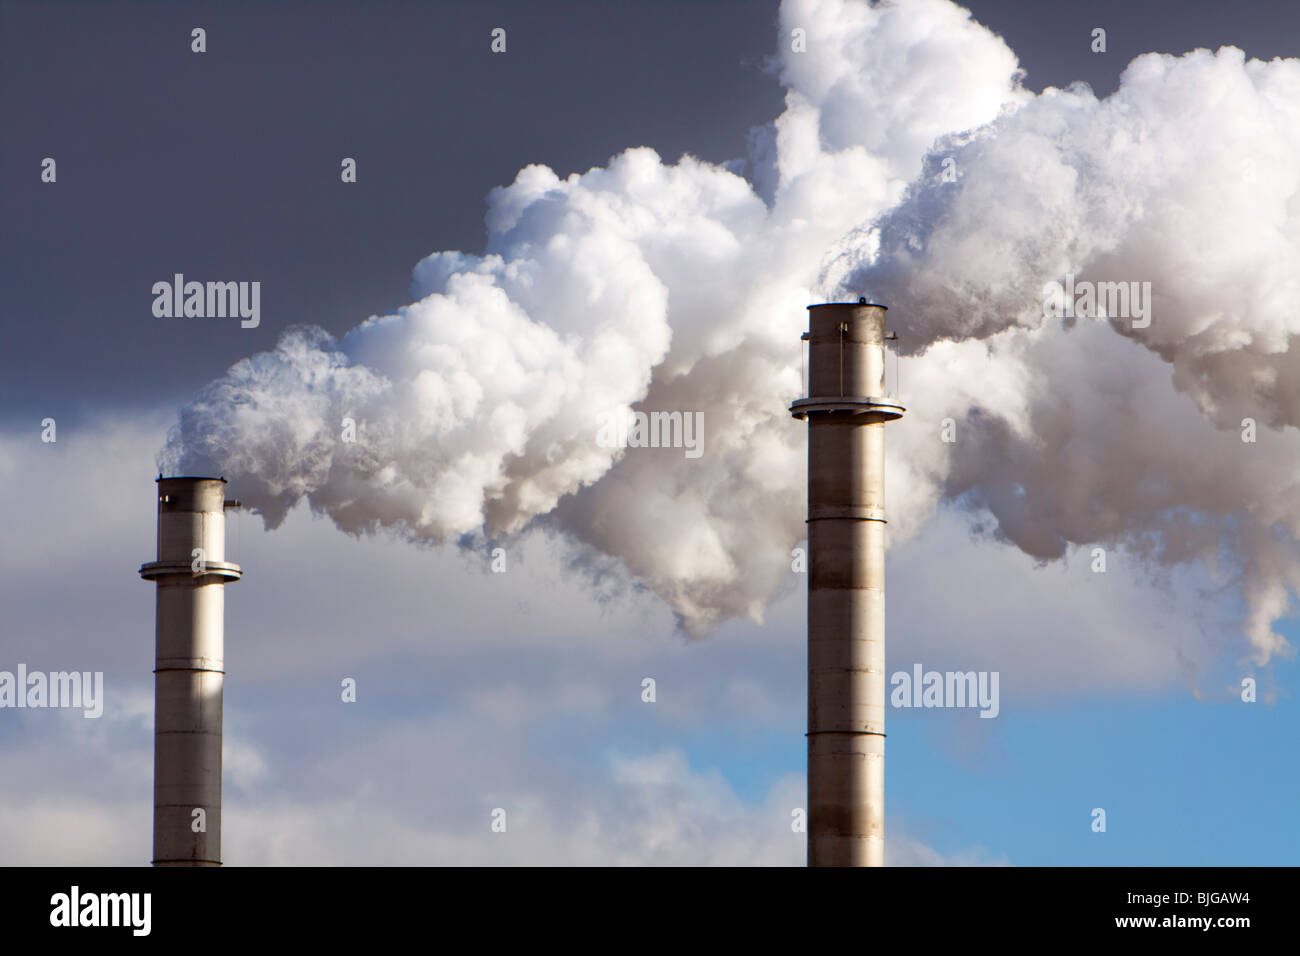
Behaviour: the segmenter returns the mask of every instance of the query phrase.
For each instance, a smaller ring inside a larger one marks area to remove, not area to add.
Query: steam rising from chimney
[[[1288,646],[1271,628],[1300,582],[1300,481],[1297,477],[1300,357],[1288,354],[1300,317],[1300,60],[1251,61],[1233,48],[1135,59],[1115,94],[1100,101],[1085,87],[1027,93],[1007,45],[948,0],[908,0],[887,6],[801,0],[782,4],[779,67],[787,94],[784,114],[751,136],[749,174],[686,157],[668,166],[649,148],[628,149],[601,168],[563,178],[534,165],[488,196],[486,254],[435,253],[415,266],[411,305],[365,322],[338,340],[311,326],[288,330],[274,350],[241,361],[184,409],[159,463],[165,473],[226,474],[273,527],[301,497],[352,534],[391,528],[420,541],[514,533],[539,520],[618,560],[672,606],[685,630],[699,634],[731,616],[755,617],[790,580],[790,551],[803,536],[804,435],[784,410],[802,388],[797,343],[806,303],[866,296],[889,303],[900,349],[926,358],[902,364],[910,419],[891,434],[889,457],[893,540],[915,533],[945,496],[991,512],[999,535],[1039,559],[1059,558],[1073,544],[1125,545],[1155,562],[1205,561],[1240,574],[1250,652],[1260,664]],[[596,416],[631,408],[705,413],[704,456],[600,446]],[[1066,279],[1151,282],[1152,322],[1143,329],[1122,318],[1044,318],[1043,286]],[[793,28],[807,30],[807,53],[788,52]],[[1242,418],[1258,420],[1258,442],[1241,442]],[[956,443],[938,440],[943,418],[956,422]]]

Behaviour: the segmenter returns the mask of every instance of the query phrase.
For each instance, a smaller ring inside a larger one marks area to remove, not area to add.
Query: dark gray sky
[[[410,269],[424,254],[441,249],[482,250],[484,195],[529,163],[547,163],[561,175],[588,169],[629,146],[650,145],[671,161],[686,151],[715,162],[744,155],[746,131],[779,115],[783,93],[763,66],[774,45],[776,2],[685,2],[265,3],[5,3],[0,1],[0,271],[4,294],[1,421],[14,424],[53,415],[63,426],[107,405],[179,404],[237,359],[271,346],[285,326],[310,321],[340,334],[366,317],[406,303]],[[1085,79],[1101,94],[1114,88],[1121,65],[1140,52],[1237,43],[1256,58],[1298,53],[1300,6],[1274,0],[1050,3],[976,0],[974,15],[1006,38],[1028,72],[1031,88]],[[151,285],[177,272],[198,280],[260,280],[262,325],[158,319],[151,314]],[[339,161],[346,155],[359,160],[358,184],[339,183]],[[508,30],[507,55],[489,52],[489,33],[497,25]],[[56,185],[40,183],[40,162],[48,155],[59,165]],[[1094,26],[1107,28],[1109,53],[1089,51]],[[207,53],[190,53],[190,29],[207,29]]]

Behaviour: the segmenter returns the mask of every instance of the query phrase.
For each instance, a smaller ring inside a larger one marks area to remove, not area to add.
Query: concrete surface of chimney
[[[904,407],[884,395],[885,307],[861,300],[856,304],[809,305],[808,396],[791,405],[792,416],[808,420],[808,768],[807,862],[809,866],[880,866],[884,855],[884,757],[886,693],[884,607],[884,422],[902,417]]]
[[[141,577],[157,583],[156,614],[154,811],[153,864],[159,866],[220,866],[224,627],[224,584],[241,578],[240,566],[225,561],[225,510],[238,504],[226,501],[224,478],[158,477],[157,560],[140,567]]]

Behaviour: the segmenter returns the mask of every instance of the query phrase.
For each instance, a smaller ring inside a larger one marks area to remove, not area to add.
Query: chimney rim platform
[[[183,475],[170,475],[164,476],[161,472],[155,480],[155,484],[164,481],[180,480],[193,481],[219,481],[224,484],[229,484],[228,480],[221,476]]]
[[[878,421],[892,421],[902,417],[906,409],[900,402],[887,397],[875,396],[823,396],[798,399],[788,408],[793,418],[802,420],[814,412],[832,412],[841,411],[856,415],[861,414],[870,414],[876,416]]]
[[[887,311],[888,307],[878,303],[869,302],[862,298],[857,301],[853,302],[833,302],[817,303],[804,307],[809,310],[817,308],[832,307],[859,308],[876,308]]]
[[[139,570],[139,574],[143,579],[152,581],[165,575],[179,575],[187,577],[200,578],[211,576],[220,577],[227,581],[239,580],[242,576],[242,569],[237,563],[206,561],[202,572],[194,572],[190,562],[154,562],[143,564]]]

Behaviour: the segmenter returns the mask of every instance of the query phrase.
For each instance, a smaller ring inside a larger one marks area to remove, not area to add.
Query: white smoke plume
[[[865,294],[888,305],[901,350],[925,358],[903,361],[909,415],[889,433],[893,540],[914,533],[946,495],[990,512],[998,534],[1040,559],[1059,557],[1072,544],[1124,545],[1155,562],[1226,562],[1240,577],[1250,652],[1260,664],[1288,646],[1271,628],[1299,584],[1300,491],[1294,469],[1300,378],[1288,348],[1300,311],[1300,60],[1251,61],[1232,48],[1135,59],[1115,94],[1099,101],[1084,87],[1028,93],[1008,46],[949,0],[904,0],[884,6],[846,0],[786,0],[777,40],[786,111],[751,137],[749,175],[687,157],[667,165],[649,148],[631,148],[600,168],[562,178],[536,165],[489,195],[485,254],[435,253],[415,266],[411,305],[364,322],[339,340],[308,326],[287,331],[275,350],[241,361],[184,409],[159,463],[169,473],[224,473],[274,527],[300,498],[353,534],[390,528],[419,541],[515,533],[539,519],[615,559],[666,600],[691,634],[738,615],[756,618],[790,578],[790,549],[803,537],[804,429],[785,409],[801,388],[799,339],[808,303]],[[1044,319],[1042,286],[1065,277],[1152,282],[1153,322],[1141,331],[1118,319]],[[703,456],[662,448],[607,449],[597,441],[598,417],[620,408],[704,413]],[[1244,417],[1259,419],[1258,442],[1240,441]],[[956,421],[956,443],[938,440],[943,418]],[[806,53],[790,49],[793,30],[806,31]],[[355,421],[355,441],[344,440],[344,419]]]
[[[1271,626],[1300,582],[1294,539],[1300,536],[1300,486],[1294,464],[1300,448],[1300,352],[1289,354],[1300,325],[1300,60],[1249,61],[1236,48],[1138,57],[1126,68],[1116,93],[1099,101],[1086,86],[1045,91],[982,129],[941,140],[903,202],[856,235],[825,275],[892,306],[905,350],[923,351],[937,341],[987,340],[997,378],[1018,377],[1016,396],[976,396],[967,408],[949,407],[967,433],[931,477],[946,495],[964,495],[993,512],[999,533],[1039,559],[1060,557],[1071,543],[1125,542],[1166,563],[1231,555],[1247,606],[1246,632],[1257,664],[1288,647]],[[1150,283],[1150,317],[1081,319],[1090,329],[1045,316],[1043,285],[1069,275],[1082,281]],[[1258,429],[1254,444],[1242,440],[1252,421]],[[927,356],[928,373],[944,367]]]

